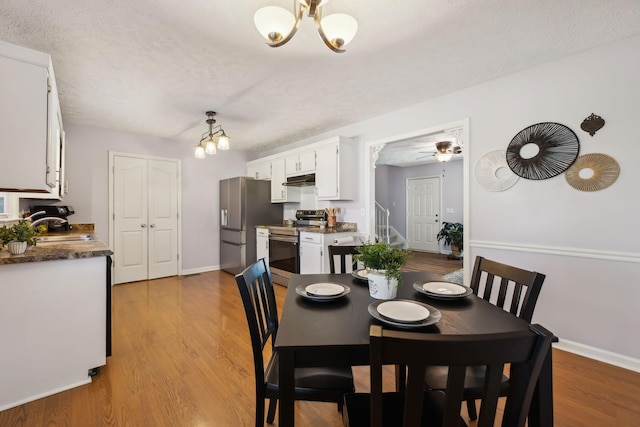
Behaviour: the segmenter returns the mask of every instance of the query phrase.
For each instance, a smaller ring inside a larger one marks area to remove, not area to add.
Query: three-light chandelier
[[[207,117],[206,122],[209,126],[209,131],[202,134],[202,137],[200,141],[194,148],[195,159],[204,159],[207,154],[212,155],[216,154],[217,150],[229,150],[229,145],[230,139],[220,125],[214,126],[216,121],[213,117],[217,114],[212,111],[207,111],[206,114]]]
[[[267,40],[267,44],[271,47],[278,47],[283,45],[293,38],[305,13],[314,20],[319,35],[326,46],[334,52],[341,53],[345,51],[343,47],[353,39],[357,31],[357,21],[349,15],[343,14],[334,14],[322,17],[322,7],[331,0],[293,0],[293,14],[284,8],[273,6],[267,6],[260,9],[254,14],[254,22],[261,35]]]

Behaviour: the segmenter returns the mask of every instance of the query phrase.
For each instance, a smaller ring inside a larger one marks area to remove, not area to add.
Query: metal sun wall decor
[[[601,117],[592,113],[591,115],[584,119],[581,125],[581,129],[588,133],[593,137],[597,131],[601,129],[605,124],[605,120]]]
[[[515,174],[526,179],[539,180],[551,178],[565,172],[577,158],[579,150],[579,142],[575,133],[566,126],[556,123],[544,122],[529,126],[516,134],[509,144],[506,151],[506,160],[509,167]],[[529,158],[524,158],[521,153],[521,149],[530,144],[537,145],[538,153]]]
[[[577,190],[591,192],[601,190],[610,186],[617,180],[620,172],[620,167],[616,160],[609,156],[601,153],[590,153],[578,157],[574,164],[566,171],[565,176],[568,183]],[[582,171],[587,174],[592,173],[590,176],[584,177],[580,176]]]

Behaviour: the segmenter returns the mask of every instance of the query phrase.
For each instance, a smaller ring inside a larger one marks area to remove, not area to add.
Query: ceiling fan
[[[459,145],[455,145],[450,141],[441,141],[435,143],[436,152],[430,155],[436,157],[439,161],[444,162],[450,160],[453,155],[462,153],[462,149]],[[419,158],[431,157],[429,156],[424,156]],[[429,152],[420,152],[423,153],[431,153]]]

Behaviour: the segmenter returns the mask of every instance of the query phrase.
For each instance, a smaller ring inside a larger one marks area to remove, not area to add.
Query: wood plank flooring
[[[0,427],[76,426],[80,427],[133,426],[175,427],[248,426],[254,425],[254,376],[248,332],[240,298],[233,277],[224,272],[212,272],[191,276],[169,278],[118,285],[113,288],[113,354],[91,384],[79,387],[0,412]],[[640,417],[640,374],[617,368],[567,353],[554,350],[554,379],[556,426],[636,426]],[[295,404],[297,425],[313,427],[342,426],[335,404],[299,402]],[[358,390],[368,391],[368,369],[357,366],[354,370]],[[276,290],[279,307],[283,304],[285,289],[278,286]],[[392,371],[388,370],[385,380],[389,390],[393,383]]]

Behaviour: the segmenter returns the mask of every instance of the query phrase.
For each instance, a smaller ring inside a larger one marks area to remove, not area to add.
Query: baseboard
[[[73,383],[41,393],[9,403],[0,406],[0,412],[18,406],[49,396],[78,387],[84,385],[91,383],[91,377],[87,377],[87,379],[83,380]]]
[[[209,266],[191,269],[183,269],[181,275],[184,276],[203,273],[207,272],[220,270],[220,265],[215,265],[217,266]]]
[[[569,352],[592,359],[633,371],[640,372],[640,359],[633,358],[605,350],[564,339],[560,339],[558,343],[554,343],[553,347],[557,349]]]

